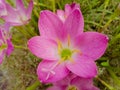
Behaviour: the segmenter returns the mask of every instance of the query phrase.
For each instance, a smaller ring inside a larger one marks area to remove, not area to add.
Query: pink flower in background
[[[33,1],[31,0],[29,5],[28,8],[25,8],[24,4],[23,4],[22,0],[16,0],[16,8],[11,7],[8,3],[5,2],[5,0],[0,0],[0,17],[4,19],[6,21],[4,22],[9,22],[11,25],[16,26],[23,25],[27,23],[29,23],[27,22],[31,19],[31,15],[33,7]]]
[[[9,56],[13,50],[14,48],[11,41],[11,37],[9,33],[9,30],[8,30],[10,26],[7,24],[4,25],[6,26],[0,26],[0,64],[1,64],[3,60],[5,55]]]
[[[62,10],[57,10],[57,14],[60,19],[64,22],[65,20],[69,15],[71,13],[76,9],[80,9],[80,8],[79,4],[74,3],[70,5],[68,4],[65,5],[65,10],[64,11]],[[82,12],[80,10],[81,16],[80,15],[81,19],[80,17],[81,21],[81,29],[82,28],[84,27],[84,23],[83,24],[82,22],[84,22],[83,16],[82,17]]]
[[[7,15],[6,5],[5,4],[5,0],[0,0],[0,17],[3,16]]]
[[[68,76],[61,80],[54,83],[53,82],[53,86],[48,88],[47,90],[100,90],[98,88],[93,85],[93,80],[92,79],[88,79],[82,78],[72,74],[69,74]]]
[[[76,8],[70,13],[69,13],[64,22],[54,13],[50,12],[52,11],[45,10],[40,13],[40,16],[39,23],[38,23],[41,36],[36,36],[32,38],[28,41],[28,47],[32,53],[38,57],[43,59],[43,61],[38,65],[37,72],[39,79],[42,82],[54,82],[62,79],[68,75],[71,72],[79,76],[84,78],[88,78],[95,77],[97,73],[97,68],[95,62],[95,61],[103,55],[107,46],[108,41],[108,37],[106,35],[96,32],[83,32],[83,24],[84,26],[83,18],[81,13],[80,8]]]

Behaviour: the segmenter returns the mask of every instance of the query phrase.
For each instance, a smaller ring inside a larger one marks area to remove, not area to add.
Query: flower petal
[[[65,7],[65,15],[68,16],[69,16],[70,12],[71,13],[76,9],[80,9],[80,8],[79,4],[73,3],[70,5],[71,4],[66,4]]]
[[[16,4],[17,10],[21,11],[21,13],[25,13],[25,10],[24,5],[22,0],[16,0]]]
[[[84,56],[92,58],[92,60],[95,60],[101,57],[104,53],[107,47],[108,41],[108,37],[106,35],[96,32],[86,32],[82,34],[76,38],[75,38],[74,42],[75,40],[75,46],[73,47],[78,47]]]
[[[11,42],[9,38],[7,41],[8,46],[6,52],[7,55],[9,56],[14,49],[12,42]]]
[[[60,63],[57,62],[59,61],[53,61],[45,60],[41,62],[40,63],[37,69],[37,71],[38,77],[41,82],[46,82],[44,83],[48,82],[46,83],[51,82],[55,82],[62,79],[63,78],[68,75],[69,71],[66,67],[64,63],[60,64]]]
[[[15,10],[17,9],[15,9],[8,4],[6,2],[7,15],[1,17],[4,19],[4,20],[12,25],[19,25],[20,21],[18,16],[19,16],[17,11]]]
[[[44,38],[40,36],[36,36],[32,38],[28,41],[28,47],[31,52],[35,55],[40,58],[51,60],[55,60],[58,59],[57,55],[58,57],[57,50],[57,46],[56,42],[53,41],[49,39]]]
[[[5,1],[4,0],[0,0],[0,17],[3,16],[7,15],[7,9],[6,11]]]
[[[77,55],[77,56],[74,57],[74,62],[68,62],[66,65],[69,70],[75,74],[79,76],[84,78],[88,78],[95,77],[97,73],[97,68],[95,62],[90,60],[89,58],[82,56],[82,57]]]
[[[33,7],[33,0],[30,0],[29,6],[28,7],[26,11],[26,16],[27,14],[26,18],[27,16],[29,20],[31,17],[31,15]]]
[[[79,9],[75,9],[67,18],[65,22],[63,28],[64,26],[64,30],[68,33],[66,34],[69,34],[71,38],[72,38],[78,35],[79,34],[81,34],[83,32],[84,22],[82,15]]]
[[[8,14],[1,17],[7,22],[14,26],[17,26],[22,25],[28,23],[28,21],[31,17],[32,7],[33,9],[33,4],[32,0],[31,0],[29,5],[27,9],[25,7],[22,1],[23,0],[16,0],[16,8],[14,8],[7,3],[5,3],[5,6],[7,13]]]
[[[40,34],[43,36],[54,39],[59,38],[60,39],[64,38],[64,32],[62,28],[63,24],[61,20],[59,19],[57,15],[47,10],[45,10],[41,12],[40,15],[39,24],[38,22]]]
[[[66,89],[61,87],[55,86],[51,86],[53,87],[50,87],[46,90],[64,90]]]
[[[88,79],[79,77],[74,78],[71,82],[71,85],[77,86],[79,89],[80,90],[100,90],[98,88],[93,85],[93,80],[92,79]]]
[[[65,12],[62,10],[57,10],[57,14],[60,19],[64,22],[66,18],[65,16]]]
[[[78,76],[70,72],[67,76],[60,80],[54,83],[55,86],[63,86],[67,88],[69,84],[70,85],[71,84],[71,80],[75,78],[76,77]]]

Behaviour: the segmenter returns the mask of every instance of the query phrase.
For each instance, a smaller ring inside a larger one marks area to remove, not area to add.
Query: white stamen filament
[[[58,62],[55,64],[50,68],[44,68],[40,69],[44,72],[47,72],[48,73],[46,77],[46,81],[50,76],[50,74],[56,75],[54,74],[56,74],[53,70],[59,63]]]

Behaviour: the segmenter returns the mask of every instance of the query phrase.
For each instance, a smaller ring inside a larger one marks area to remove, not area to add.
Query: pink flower
[[[5,2],[4,0],[0,0],[0,17],[8,14],[7,13]]]
[[[72,74],[69,74],[68,76],[61,80],[54,83],[53,82],[53,86],[48,88],[47,90],[100,90],[98,88],[93,85],[93,80],[92,79],[88,79],[82,78]]]
[[[69,15],[71,13],[76,9],[80,9],[80,8],[79,4],[74,3],[70,5],[68,4],[65,5],[65,11],[61,10],[57,10],[57,14],[60,19],[64,22],[65,20]],[[81,22],[85,22],[84,21],[81,11],[80,10],[81,16],[80,20],[81,18]],[[84,27],[84,23],[81,23],[81,27],[83,28]]]
[[[108,41],[108,37],[106,35],[96,32],[83,32],[83,26],[84,24],[81,12],[79,8],[76,8],[68,15],[64,22],[55,14],[47,10],[42,11],[40,14],[40,16],[39,23],[38,23],[41,36],[36,36],[32,38],[28,41],[28,47],[32,53],[38,57],[43,59],[43,61],[38,65],[37,72],[39,78],[41,82],[54,82],[62,79],[66,76],[71,72],[79,76],[84,78],[88,78],[95,77],[97,73],[97,69],[96,65],[94,61],[101,57],[104,53],[107,46]]]
[[[30,20],[33,7],[33,1],[31,0],[29,5],[28,8],[25,8],[24,4],[23,4],[22,0],[16,0],[16,8],[11,7],[8,3],[5,2],[5,0],[0,0],[0,17],[4,19],[5,21],[10,23],[11,25],[16,26],[22,25],[28,23],[29,19]]]
[[[4,25],[6,26],[0,26],[0,64],[1,64],[3,60],[5,55],[9,56],[13,50],[14,48],[11,41],[11,37],[8,29],[9,29],[9,25],[7,24]]]

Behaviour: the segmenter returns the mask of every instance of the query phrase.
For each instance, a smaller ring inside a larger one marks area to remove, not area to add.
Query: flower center
[[[64,48],[64,46],[60,40],[58,39],[57,38],[58,49],[58,53],[61,59],[60,58],[60,63],[65,61],[68,60],[72,62],[74,61],[72,57],[74,53],[78,53],[78,54],[82,55],[81,51],[76,49],[72,49],[74,48],[71,49],[71,41],[69,34],[67,37],[67,42],[65,46]]]
[[[68,48],[66,48],[62,50],[61,53],[61,58],[64,60],[68,60],[72,55],[71,49],[70,51]]]
[[[77,87],[73,86],[69,86],[67,90],[78,90]]]

